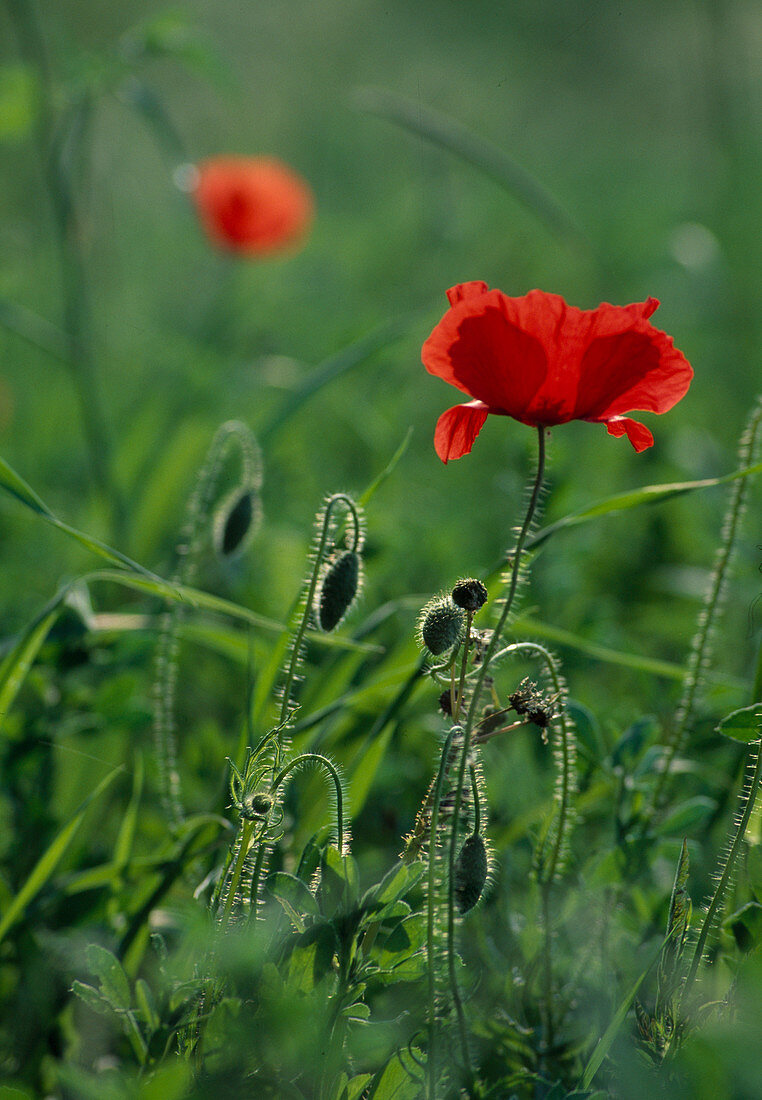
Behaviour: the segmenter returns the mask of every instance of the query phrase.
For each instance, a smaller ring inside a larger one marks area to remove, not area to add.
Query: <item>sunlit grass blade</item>
[[[716,478],[644,487],[612,496],[571,514],[543,528],[527,540],[527,549],[536,549],[560,531],[581,525],[604,516],[650,504],[658,503],[688,493],[721,485],[762,472],[762,462]]]
[[[85,548],[114,565],[148,578],[157,579],[152,572],[120,552],[110,547],[98,539],[74,528],[56,516],[34,491],[8,464],[4,459],[0,458],[0,487],[44,520],[76,541]]]
[[[48,881],[68,848],[81,825],[88,808],[125,768],[121,766],[109,773],[84,801],[71,819],[57,835],[35,866],[21,888],[0,920],[0,943],[9,930],[23,915],[27,907]]]
[[[58,595],[35,618],[26,628],[0,665],[0,730],[38,652],[59,615],[63,604],[63,595]]]
[[[364,88],[357,91],[355,99],[361,109],[390,121],[454,153],[492,178],[533,212],[553,230],[563,236],[588,245],[584,235],[560,204],[529,172],[518,164],[501,149],[476,136],[464,125],[442,114],[383,89]]]
[[[362,507],[366,507],[369,501],[380,487],[391,475],[407,450],[413,433],[412,425],[408,430],[400,445],[390,460],[373,481],[365,490],[359,498],[358,502]]]

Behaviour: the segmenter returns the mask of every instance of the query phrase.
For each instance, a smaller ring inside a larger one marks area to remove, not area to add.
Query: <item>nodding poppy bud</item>
[[[254,792],[244,798],[241,804],[240,815],[246,819],[253,819],[266,817],[272,808],[273,804],[273,799],[267,792]]]
[[[346,550],[331,562],[324,574],[317,599],[317,619],[321,630],[329,632],[336,628],[349,610],[357,594],[360,580],[360,558],[355,550]]]
[[[255,490],[238,488],[224,498],[216,510],[213,527],[213,543],[215,551],[219,557],[230,558],[244,550],[255,533],[260,518],[257,495]]]
[[[438,702],[439,703],[439,707],[443,714],[450,716],[452,715],[452,698],[450,690],[448,689],[440,694]]]
[[[469,578],[457,582],[452,591],[452,600],[459,607],[467,611],[476,612],[486,603],[488,596],[487,590],[483,583],[477,579]]]
[[[456,861],[454,875],[454,889],[456,905],[460,913],[464,914],[474,907],[483,893],[488,873],[488,863],[486,847],[483,837],[479,834],[471,834],[465,841]]]
[[[434,656],[441,656],[462,640],[464,617],[463,610],[455,606],[449,596],[445,597],[437,597],[424,607],[419,618],[419,636],[423,643]]]

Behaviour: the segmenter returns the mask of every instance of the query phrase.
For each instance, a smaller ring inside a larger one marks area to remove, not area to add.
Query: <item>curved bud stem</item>
[[[344,794],[340,776],[335,766],[329,758],[317,753],[304,753],[289,762],[274,778],[270,793],[274,793],[292,771],[306,763],[314,763],[319,764],[326,769],[333,781],[335,787],[336,805],[337,845],[340,852],[345,855],[344,846],[345,841],[344,832]]]

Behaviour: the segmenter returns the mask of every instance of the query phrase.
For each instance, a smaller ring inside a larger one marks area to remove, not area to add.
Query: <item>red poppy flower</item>
[[[422,346],[422,361],[427,370],[475,399],[450,409],[439,418],[435,434],[435,449],[443,462],[468,454],[489,413],[508,416],[532,426],[553,426],[577,419],[605,423],[610,436],[626,435],[637,452],[654,444],[648,427],[623,415],[636,409],[663,414],[686,394],[694,371],[669,337],[647,322],[660,303],[655,299],[622,307],[603,303],[593,310],[582,310],[568,305],[561,296],[536,290],[513,299],[481,282],[470,282],[447,290],[450,308]]]
[[[265,157],[224,156],[207,160],[198,165],[193,195],[202,224],[211,240],[221,247],[253,256],[264,255],[278,251],[301,239],[307,231],[312,218],[314,204],[312,193],[306,182],[280,161]]]

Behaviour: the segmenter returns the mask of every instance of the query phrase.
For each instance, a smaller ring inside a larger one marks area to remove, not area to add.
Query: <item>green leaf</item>
[[[49,632],[61,613],[63,605],[63,594],[54,599],[26,628],[0,665],[0,730],[2,730],[5,719],[37,655]]]
[[[129,1009],[131,1004],[131,997],[128,979],[120,962],[110,951],[98,944],[90,944],[86,950],[86,958],[89,969],[98,979],[100,983],[100,991],[116,1011],[125,1011]]]
[[[704,796],[697,796],[687,800],[675,807],[667,817],[656,826],[654,832],[659,836],[681,835],[695,830],[708,821],[716,810],[717,804],[715,800]]]
[[[345,912],[357,905],[359,898],[359,873],[354,859],[350,856],[341,854],[334,845],[328,845],[324,851],[320,862],[321,878],[318,894],[321,910],[325,915],[330,916],[340,910]]]
[[[661,953],[663,945],[661,943],[658,950],[648,966],[640,975],[622,1001],[603,1035],[596,1045],[583,1073],[580,1084],[582,1089],[588,1089],[615,1039],[622,1025],[642,983]]]
[[[305,928],[304,915],[318,917],[320,912],[318,904],[314,896],[303,881],[295,876],[286,872],[276,872],[268,876],[266,883],[267,889],[280,903],[298,931],[303,932]]]
[[[159,1028],[161,1022],[150,987],[144,979],[138,978],[135,984],[135,1001],[137,1010],[144,1023],[149,1031],[154,1031]]]
[[[54,839],[33,869],[0,921],[0,943],[14,923],[22,917],[27,907],[47,882],[68,848],[81,825],[87,810],[91,803],[98,798],[124,769],[122,765],[112,771],[85,800],[73,817]]]
[[[762,703],[756,703],[750,706],[734,711],[723,719],[717,727],[718,732],[740,743],[747,745],[758,741],[762,733]]]
[[[733,935],[740,950],[747,953],[758,947],[762,941],[762,904],[753,901],[746,904],[724,920],[723,924]]]
[[[425,973],[426,963],[424,949],[426,934],[426,917],[422,914],[415,914],[399,923],[386,939],[376,959],[381,971],[389,974],[393,980],[416,980]]]
[[[525,544],[525,550],[535,549],[558,532],[614,513],[664,501],[680,495],[721,485],[762,472],[762,463],[758,463],[719,477],[694,481],[648,486],[615,495],[566,516],[529,537]]]
[[[422,1085],[422,1072],[421,1065],[416,1063],[407,1051],[398,1051],[377,1076],[367,1096],[367,1100],[420,1100]],[[420,1051],[412,1047],[418,1063],[425,1061]]]
[[[82,1000],[93,1011],[101,1015],[108,1016],[113,1019],[113,1014],[114,1010],[110,1001],[91,985],[75,980],[72,985],[72,992]]]
[[[339,1100],[359,1100],[372,1078],[372,1074],[365,1073],[356,1076],[350,1079],[340,1096]]]
[[[289,957],[288,968],[288,980],[290,988],[299,993],[310,993],[325,977],[333,974],[333,958],[338,948],[338,941],[333,927],[329,924],[323,923],[310,929],[302,935]]]
[[[383,907],[400,899],[417,883],[425,872],[426,866],[424,861],[420,860],[409,864],[400,861],[390,869],[378,884],[367,891],[362,900],[362,908],[372,910]]]

